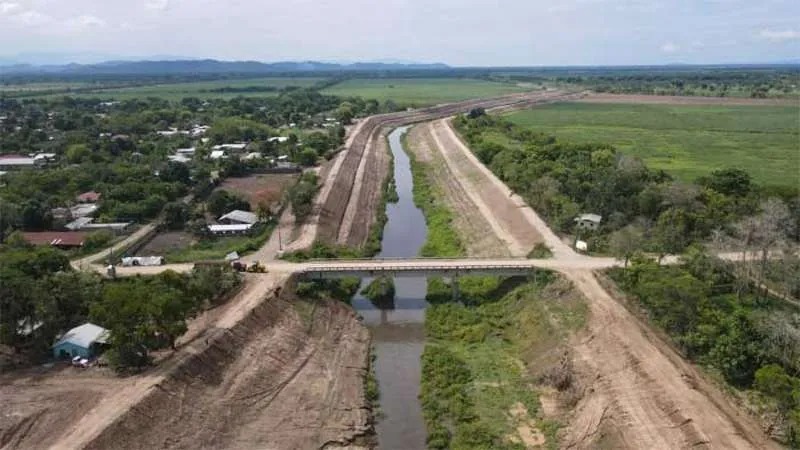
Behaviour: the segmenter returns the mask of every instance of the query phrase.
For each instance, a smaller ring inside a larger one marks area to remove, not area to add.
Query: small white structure
[[[88,203],[79,203],[69,208],[70,213],[73,218],[80,218],[89,216],[95,213],[99,208],[98,204]]]
[[[216,235],[229,235],[244,234],[249,233],[253,226],[252,224],[235,224],[233,225],[208,225],[208,229],[211,234]]]
[[[78,217],[78,218],[69,223],[65,224],[65,228],[71,231],[76,231],[80,230],[90,223],[94,220],[90,217]]]
[[[251,160],[260,159],[264,156],[260,153],[254,152],[252,152],[245,155],[240,158],[242,160]]]
[[[167,157],[169,161],[181,163],[185,164],[192,161],[193,160],[189,157],[185,155],[181,154],[177,154],[175,155],[168,155]]]
[[[211,150],[227,150],[235,152],[242,151],[246,148],[248,144],[244,143],[231,143],[227,144],[221,144],[213,146]]]
[[[240,259],[240,257],[238,253],[234,251],[230,253],[225,256],[225,260],[231,262]]]
[[[146,256],[142,257],[123,257],[121,260],[122,266],[126,267],[137,266],[159,266],[164,264],[164,257],[158,256]]]
[[[176,150],[176,154],[188,155],[190,156],[195,154],[196,152],[196,147],[190,147],[188,148],[180,148]]]
[[[588,213],[586,214],[582,214],[574,219],[577,224],[578,228],[582,229],[595,230],[599,228],[602,218],[603,217],[597,214]]]
[[[279,136],[275,137],[271,137],[267,139],[268,142],[272,142],[283,143],[288,141],[289,139],[289,137],[283,136]]]
[[[256,214],[251,212],[239,210],[234,210],[220,217],[218,221],[224,224],[247,224],[252,225],[258,222],[258,218]]]
[[[227,158],[227,156],[224,150],[214,150],[210,153],[209,158],[215,160]]]
[[[585,241],[579,240],[575,242],[575,247],[578,251],[585,252],[588,250],[588,245]]]

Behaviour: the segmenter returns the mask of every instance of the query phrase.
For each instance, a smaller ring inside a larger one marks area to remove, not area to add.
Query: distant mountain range
[[[265,63],[253,61],[222,61],[210,59],[196,60],[130,61],[110,61],[94,64],[35,65],[25,64],[0,65],[0,75],[19,74],[99,75],[167,75],[231,73],[254,74],[312,72],[348,72],[371,71],[424,70],[449,69],[448,65],[441,63],[396,63],[370,62],[346,64],[310,61],[300,62],[285,62]]]

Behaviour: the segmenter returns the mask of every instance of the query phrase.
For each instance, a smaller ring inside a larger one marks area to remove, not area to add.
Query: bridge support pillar
[[[453,302],[458,302],[460,299],[460,294],[458,281],[458,277],[454,275],[451,280],[452,298]]]

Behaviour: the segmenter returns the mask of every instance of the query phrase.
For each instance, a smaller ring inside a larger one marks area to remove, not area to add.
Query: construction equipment
[[[266,273],[266,269],[264,265],[260,264],[259,261],[254,261],[251,265],[246,268],[246,271],[250,273]]]

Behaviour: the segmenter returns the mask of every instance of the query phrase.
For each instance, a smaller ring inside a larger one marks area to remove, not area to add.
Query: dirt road
[[[543,239],[554,253],[554,262],[588,300],[590,315],[585,336],[573,346],[574,361],[584,383],[584,396],[576,408],[563,437],[565,448],[592,448],[602,444],[611,448],[658,449],[699,447],[712,448],[770,448],[775,446],[751,419],[736,409],[717,388],[704,380],[702,375],[650,332],[599,284],[593,272],[579,267],[597,260],[576,254],[557,237],[540,218],[481,164],[459,139],[446,121],[439,121],[427,126],[437,149],[441,152],[451,173],[478,207],[470,211],[455,209],[458,214],[481,214],[500,240],[511,243],[511,251],[515,254],[538,239]]]

